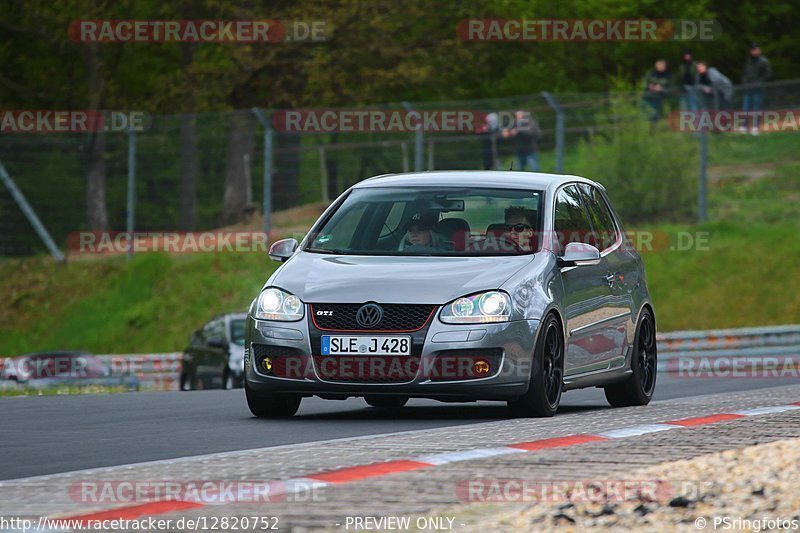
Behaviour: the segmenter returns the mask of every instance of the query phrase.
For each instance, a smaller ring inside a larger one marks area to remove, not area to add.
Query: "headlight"
[[[302,301],[296,296],[277,288],[272,287],[262,291],[256,300],[253,314],[253,318],[280,321],[296,321],[302,319],[304,315],[304,307]]]
[[[444,306],[440,314],[440,320],[445,323],[458,324],[491,323],[508,321],[511,313],[511,299],[505,292],[497,291],[489,291],[482,293],[462,297]]]

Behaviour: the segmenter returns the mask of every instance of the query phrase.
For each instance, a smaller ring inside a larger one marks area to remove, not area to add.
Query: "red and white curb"
[[[683,429],[751,417],[800,410],[800,401],[793,404],[771,406],[668,421],[659,423],[635,425],[591,434],[578,434],[510,444],[506,446],[474,449],[455,452],[449,452],[369,464],[352,466],[269,483],[271,496],[292,494],[314,488],[337,485],[399,473],[432,468],[443,465],[497,456],[573,446],[587,443],[613,440],[678,429]],[[150,516],[186,510],[193,510],[216,504],[190,501],[171,500],[151,502],[90,513],[65,517],[74,520],[131,519],[143,516]]]

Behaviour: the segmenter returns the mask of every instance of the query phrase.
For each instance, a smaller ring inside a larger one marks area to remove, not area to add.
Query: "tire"
[[[530,382],[528,390],[524,395],[516,399],[508,401],[508,405],[514,415],[521,417],[552,417],[558,409],[563,389],[564,349],[563,333],[560,325],[554,314],[549,314],[545,319],[535,346]]]
[[[226,366],[223,370],[222,379],[222,388],[226,390],[236,389],[242,387],[242,380],[234,373],[230,372],[230,368]]]
[[[296,413],[300,405],[302,397],[296,395],[274,396],[260,396],[250,389],[245,382],[244,388],[245,388],[247,404],[252,414],[259,418],[290,418]]]
[[[189,376],[186,372],[181,373],[179,383],[179,390],[184,391],[189,391],[197,388],[196,379]]]
[[[606,399],[612,407],[621,407],[646,405],[651,401],[655,388],[657,373],[657,351],[655,323],[651,312],[645,308],[639,321],[634,339],[634,348],[631,363],[632,374],[625,382],[604,387]]]
[[[408,397],[398,396],[376,396],[368,395],[364,397],[367,404],[376,408],[401,408],[406,405],[409,399]]]

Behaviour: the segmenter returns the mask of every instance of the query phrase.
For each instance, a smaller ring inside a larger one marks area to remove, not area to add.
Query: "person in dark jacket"
[[[643,102],[650,108],[650,121],[655,122],[660,117],[664,99],[668,96],[672,82],[671,72],[667,68],[667,61],[660,59],[655,62],[654,69],[648,73],[644,81],[645,88],[643,98]]]
[[[761,53],[761,49],[757,43],[753,43],[750,48],[750,52],[746,60],[743,71],[742,82],[745,85],[743,97],[743,110],[747,112],[757,112],[761,110],[764,90],[763,85],[771,79],[771,67],[769,61]],[[759,131],[758,120],[757,116],[753,118],[750,125],[752,134],[757,135]]]
[[[733,92],[733,85],[730,79],[722,74],[719,70],[713,67],[709,67],[707,61],[698,61],[696,64],[696,71],[695,86],[700,92],[706,96],[707,104],[705,107],[712,107],[718,110],[730,109]]]
[[[530,165],[532,172],[538,172],[540,168],[537,156],[538,141],[541,136],[541,131],[537,121],[533,116],[531,112],[519,110],[515,114],[515,120],[514,127],[509,130],[504,130],[503,136],[513,138],[514,149],[517,161],[517,170],[523,171]]]
[[[481,140],[483,165],[485,170],[497,170],[497,137],[500,132],[499,121],[499,117],[497,113],[490,113],[486,115],[485,122],[476,130]]]
[[[681,101],[681,108],[685,110],[695,111],[700,107],[692,91],[686,88],[688,86],[694,86],[696,71],[696,62],[693,57],[691,50],[687,49],[683,53],[682,60],[679,69],[677,83],[680,87]]]

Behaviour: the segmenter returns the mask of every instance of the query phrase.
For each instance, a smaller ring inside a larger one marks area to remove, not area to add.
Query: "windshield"
[[[427,256],[504,255],[530,254],[538,250],[541,220],[542,191],[532,190],[481,188],[436,188],[389,187],[354,189],[339,207],[324,222],[320,229],[310,235],[304,250],[309,252],[360,255],[423,255]]]
[[[232,319],[230,322],[230,331],[231,341],[235,344],[240,346],[244,346],[245,338],[245,319]]]

